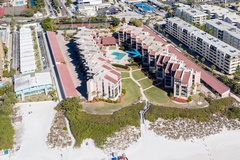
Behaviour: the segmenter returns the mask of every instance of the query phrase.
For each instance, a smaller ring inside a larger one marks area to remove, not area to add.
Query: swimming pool
[[[120,60],[127,54],[116,52],[112,52],[114,53],[110,54],[116,57],[115,59]]]

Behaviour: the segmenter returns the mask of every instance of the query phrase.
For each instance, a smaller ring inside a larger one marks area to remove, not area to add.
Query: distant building
[[[188,5],[185,5],[177,8],[175,14],[176,12],[176,16],[177,14],[179,18],[180,17],[192,24],[202,25],[206,23],[205,22],[207,18],[208,14],[205,13],[196,9],[192,8]]]
[[[240,29],[235,26],[232,25],[228,23],[218,19],[213,19],[211,20],[207,20],[206,23],[206,30],[211,29],[212,33],[212,35],[219,39],[236,48],[240,50]]]
[[[157,40],[155,36],[151,35],[147,32],[143,31],[143,28],[140,28],[132,26],[125,25],[120,28],[118,32],[119,42],[121,44],[125,43],[130,45],[132,49],[137,49],[142,55],[142,65],[148,67],[149,71],[156,74],[156,79],[163,84],[165,88],[172,88],[174,93],[175,97],[186,99],[191,95],[197,93],[196,87],[199,82],[200,85],[200,77],[201,73],[195,71],[191,68],[187,68],[184,62],[178,59],[177,59],[176,55],[168,52],[168,47],[164,45],[161,41]],[[176,73],[181,71],[181,75]]]
[[[233,74],[240,63],[240,50],[237,49],[222,41],[203,31],[197,28],[177,17],[173,17],[175,18],[171,18],[167,19],[166,30],[166,32],[174,37],[190,48],[192,50],[204,57],[218,67],[228,74]]]
[[[228,10],[228,9],[217,6],[211,5],[204,4],[206,5],[201,5],[200,7],[201,11],[202,11],[208,14],[211,18],[212,19],[219,19],[238,27],[239,29],[240,27],[240,16],[233,12]]]
[[[14,90],[16,94],[17,97],[21,97],[21,98],[23,101],[25,96],[30,96],[35,94],[44,93],[47,95],[49,91],[53,90],[52,89],[52,85],[53,85],[51,77],[50,72],[44,72],[40,73],[35,73],[22,76],[18,77],[14,77]]]

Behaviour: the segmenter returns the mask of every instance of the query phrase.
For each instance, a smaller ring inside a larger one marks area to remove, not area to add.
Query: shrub
[[[122,93],[125,94],[126,94],[126,90],[124,89],[122,89]]]
[[[188,100],[186,101],[191,102],[192,101],[192,97],[190,96],[188,96]]]
[[[125,69],[128,69],[128,66],[119,64],[112,64],[113,66]]]
[[[173,97],[174,95],[171,91],[169,94],[169,97]]]

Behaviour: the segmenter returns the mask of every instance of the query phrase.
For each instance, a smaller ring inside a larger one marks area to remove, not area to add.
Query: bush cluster
[[[57,109],[64,109],[67,117],[69,121],[71,130],[73,135],[76,140],[75,146],[80,146],[84,139],[91,138],[93,139],[96,145],[96,146],[100,147],[103,145],[107,138],[111,136],[116,132],[120,131],[121,128],[126,126],[129,125],[134,126],[138,126],[140,125],[139,118],[139,112],[144,106],[144,104],[136,104],[132,106],[124,108],[118,111],[117,111],[110,115],[100,115],[90,114],[85,112],[81,110],[82,107],[80,103],[79,104],[80,100],[76,100],[75,96],[74,98],[68,98],[62,101],[57,107]]]
[[[1,89],[0,87],[0,93],[2,97],[0,107],[0,150],[4,149],[8,149],[12,147],[13,143],[14,130],[12,125],[10,116],[8,115],[12,114],[13,110],[12,106],[17,102],[16,96],[14,92],[13,91],[13,85],[9,84],[6,84],[8,85],[4,85]]]
[[[199,122],[210,120],[209,119],[211,114],[217,114],[215,113],[223,114],[230,118],[240,118],[240,109],[238,108],[231,109],[232,103],[233,105],[232,99],[228,98],[222,98],[224,99],[212,100],[208,103],[210,103],[209,107],[206,108],[190,109],[173,108],[169,107],[157,106],[151,104],[149,111],[146,114],[146,119],[153,122],[154,121],[158,119],[156,118],[170,119],[179,118],[177,117],[184,118],[194,119]]]
[[[112,64],[113,66],[125,69],[128,69],[128,66],[119,64]]]

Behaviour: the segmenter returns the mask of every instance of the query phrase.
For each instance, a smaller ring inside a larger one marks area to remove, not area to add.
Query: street
[[[42,31],[38,31],[37,34],[38,38],[39,46],[41,53],[41,59],[43,70],[47,70],[51,69],[49,67],[49,60],[48,60],[46,48],[43,37],[43,33]]]

